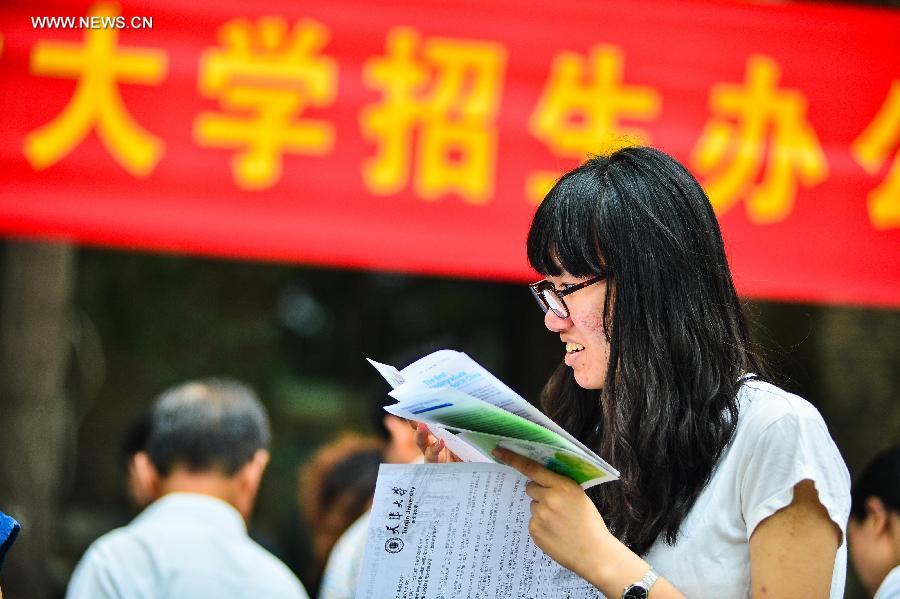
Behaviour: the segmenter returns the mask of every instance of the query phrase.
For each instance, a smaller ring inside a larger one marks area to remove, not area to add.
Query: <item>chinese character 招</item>
[[[37,43],[31,55],[31,73],[42,76],[79,79],[73,97],[62,112],[50,122],[27,135],[24,144],[24,154],[34,168],[40,170],[53,165],[71,152],[95,127],[102,143],[120,165],[135,177],[147,177],[153,170],[164,152],[163,142],[140,126],[127,111],[118,88],[119,83],[157,85],[167,76],[168,56],[161,50],[146,48],[119,48],[117,29],[88,29],[83,45],[42,40]],[[91,16],[118,16],[117,6],[110,4],[99,4],[91,10]]]
[[[703,185],[716,212],[724,213],[745,196],[748,217],[756,223],[769,223],[785,219],[792,209],[798,181],[807,188],[822,183],[828,173],[828,164],[815,132],[806,119],[806,98],[797,90],[778,90],[780,70],[777,64],[767,57],[756,55],[749,58],[744,85],[718,84],[711,89],[710,107],[715,115],[706,125],[692,153],[691,164],[704,179]],[[767,144],[767,132],[771,129],[771,139]],[[763,170],[761,183],[755,182]]]
[[[868,195],[868,208],[871,221],[876,228],[887,228],[900,227],[900,152],[898,148],[900,144],[900,81],[896,80],[892,82],[888,96],[873,120],[858,138],[852,143],[851,150],[856,161],[870,174],[876,174],[889,159],[891,151],[895,152],[894,157],[885,180]]]
[[[645,130],[621,125],[621,119],[648,121],[658,116],[662,102],[659,93],[649,86],[623,84],[624,58],[621,49],[610,45],[600,45],[592,48],[589,58],[570,52],[561,52],[554,59],[551,74],[540,99],[530,118],[529,129],[534,136],[545,143],[556,156],[581,160],[589,154],[627,145],[649,143],[650,137]],[[526,183],[526,195],[535,203],[540,201],[559,176],[559,173],[540,171],[531,174]]]
[[[496,43],[442,38],[429,38],[422,42],[416,31],[409,28],[396,28],[388,34],[385,56],[369,59],[364,66],[364,78],[368,87],[382,91],[382,101],[364,108],[360,116],[360,127],[365,138],[374,141],[377,147],[376,155],[364,164],[362,172],[365,185],[373,194],[386,195],[397,193],[407,186],[414,161],[413,190],[420,197],[431,201],[449,192],[458,193],[465,201],[476,204],[486,202],[492,196],[497,136],[495,120],[499,105],[506,55],[505,49]]]
[[[279,17],[258,19],[255,27],[247,20],[235,19],[222,26],[219,32],[220,47],[207,50],[200,59],[199,91],[206,97],[216,99],[227,112],[206,112],[198,116],[194,125],[194,137],[199,144],[209,147],[231,148],[239,150],[231,162],[234,180],[243,189],[253,190],[271,187],[280,177],[282,170],[282,155],[287,152],[317,156],[325,154],[333,148],[335,135],[332,125],[320,120],[296,118],[308,107],[326,107],[334,101],[337,91],[337,63],[333,59],[318,55],[329,39],[329,32],[323,25],[311,20],[299,21],[290,31],[285,20]]]

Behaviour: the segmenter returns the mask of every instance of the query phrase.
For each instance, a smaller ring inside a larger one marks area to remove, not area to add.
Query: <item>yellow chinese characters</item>
[[[599,45],[592,48],[588,60],[576,53],[562,52],[555,56],[549,80],[529,121],[529,130],[538,139],[546,143],[555,155],[580,160],[599,149],[610,151],[628,145],[650,143],[650,135],[641,128],[621,126],[620,121],[624,118],[642,121],[652,120],[659,115],[662,103],[660,94],[650,86],[623,85],[624,57],[620,48],[609,45]],[[526,183],[526,196],[536,204],[540,201],[558,177],[559,173],[540,171],[530,175]]]
[[[774,61],[764,56],[754,55],[749,58],[744,85],[718,84],[711,89],[710,108],[715,116],[707,123],[691,156],[691,164],[704,179],[703,184],[714,208],[720,214],[726,212],[745,196],[748,218],[755,223],[771,223],[785,219],[793,207],[798,181],[807,188],[817,185],[828,176],[828,163],[814,131],[806,119],[806,99],[800,92],[793,90],[779,90],[780,69]],[[767,145],[767,135],[770,130],[772,139]],[[762,170],[762,182],[755,184]]]
[[[117,86],[118,82],[156,86],[167,76],[168,58],[163,51],[145,48],[119,49],[117,29],[88,29],[83,45],[42,40],[37,43],[31,54],[31,72],[35,75],[79,79],[73,97],[65,108],[55,119],[27,135],[24,144],[24,154],[34,168],[40,170],[53,165],[71,152],[96,127],[99,138],[116,161],[135,177],[148,177],[164,152],[163,142],[142,128],[128,113]],[[99,4],[91,12],[92,16],[118,16],[117,6],[110,4]]]
[[[318,55],[329,40],[330,33],[323,25],[311,20],[298,21],[290,31],[285,20],[279,17],[258,19],[255,26],[245,19],[234,19],[219,29],[220,48],[205,50],[200,61],[199,91],[204,97],[217,99],[225,110],[236,113],[204,112],[194,122],[194,138],[201,146],[240,149],[232,161],[232,173],[238,186],[249,191],[272,187],[281,177],[283,152],[317,156],[326,154],[333,148],[335,137],[333,126],[322,120],[296,118],[308,107],[327,107],[333,103],[337,92],[338,65],[334,59]]]
[[[364,66],[364,79],[369,87],[382,92],[381,102],[364,107],[359,117],[363,136],[377,144],[376,154],[363,165],[362,173],[365,185],[373,194],[386,195],[397,193],[408,185],[412,165],[413,145],[416,141],[414,191],[421,199],[434,200],[446,193],[456,192],[468,203],[479,204],[488,201],[493,192],[497,138],[496,115],[498,111],[506,62],[506,49],[495,43],[433,37],[422,42],[417,32],[409,28],[394,28],[388,34],[385,56],[369,59]]]
[[[900,227],[900,151],[896,151],[900,145],[900,81],[894,80],[892,84],[886,100],[870,124],[852,144],[851,149],[855,159],[869,174],[876,174],[889,159],[891,150],[896,152],[886,179],[868,195],[869,216],[875,227],[880,229]]]

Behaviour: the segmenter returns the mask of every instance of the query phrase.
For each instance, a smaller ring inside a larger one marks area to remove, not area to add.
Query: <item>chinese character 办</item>
[[[744,85],[718,84],[712,88],[709,104],[715,115],[706,125],[692,153],[691,163],[704,178],[702,183],[715,210],[723,214],[745,196],[749,219],[759,223],[769,223],[785,219],[792,209],[798,181],[807,188],[824,181],[828,173],[828,165],[815,132],[806,119],[806,99],[799,91],[777,89],[781,71],[774,61],[766,57],[755,55],[748,60]],[[767,143],[767,133],[770,128],[772,140]],[[761,174],[761,183],[754,183]],[[764,167],[763,162],[767,152],[768,157]]]

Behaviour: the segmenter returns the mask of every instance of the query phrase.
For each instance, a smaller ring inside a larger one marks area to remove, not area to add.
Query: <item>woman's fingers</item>
[[[417,446],[423,454],[432,441],[428,441],[431,436],[428,427],[424,423],[418,422],[416,425],[415,441]]]
[[[567,478],[553,472],[536,462],[505,449],[498,447],[492,452],[494,456],[499,459],[505,464],[515,469],[525,476],[539,485],[545,487],[556,486],[572,482]]]
[[[414,427],[416,431],[415,436],[416,445],[425,457],[425,463],[431,463],[463,462],[464,461],[446,447],[446,443],[432,434],[427,424],[420,422],[415,422]]]
[[[443,440],[437,440],[427,447],[424,453],[426,463],[438,463],[445,460],[447,459],[441,460],[441,451],[444,449],[445,445]]]
[[[525,492],[536,504],[542,501],[548,492],[548,488],[541,485],[534,481],[529,481],[525,486]]]
[[[435,438],[430,432],[427,425],[418,421],[415,435],[416,445],[423,454],[426,463],[437,463],[441,461],[447,461],[447,459],[441,460],[441,451],[446,447],[443,441]]]

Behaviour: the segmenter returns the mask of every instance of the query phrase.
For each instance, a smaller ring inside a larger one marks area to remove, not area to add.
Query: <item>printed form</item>
[[[356,599],[447,599],[470,598],[497,599],[594,599],[604,597],[598,590],[573,573],[561,567],[535,546],[527,531],[530,500],[523,490],[527,479],[506,465],[483,463],[456,463],[451,464],[381,465],[369,526],[369,536],[357,589]]]

